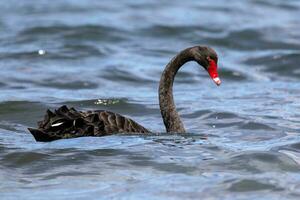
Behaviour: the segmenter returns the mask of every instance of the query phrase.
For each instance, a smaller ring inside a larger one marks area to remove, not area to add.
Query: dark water
[[[0,187],[1,199],[168,199],[299,199],[300,195],[300,26],[300,2],[296,0],[194,1],[111,1],[83,1],[69,0],[65,1],[3,0],[0,4]],[[47,108],[54,108],[64,104],[81,109],[107,109],[129,116],[155,132],[164,132],[158,105],[157,87],[161,72],[168,61],[181,49],[198,44],[206,44],[215,48],[219,54],[220,76],[223,82],[222,87],[216,87],[203,70],[192,62],[183,68],[176,79],[175,92],[176,103],[189,134],[181,135],[166,134],[147,136],[120,135],[98,138],[81,138],[44,143],[37,143],[25,128],[35,126]]]

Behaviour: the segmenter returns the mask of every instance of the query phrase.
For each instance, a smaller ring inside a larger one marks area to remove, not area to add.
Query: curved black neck
[[[163,72],[160,80],[159,89],[159,101],[161,113],[166,129],[167,132],[170,132],[185,133],[185,129],[184,126],[176,109],[173,97],[173,84],[175,76],[177,72],[180,68],[182,66],[187,62],[194,60],[194,57],[192,52],[192,48],[189,48],[182,51],[171,60],[168,64]]]

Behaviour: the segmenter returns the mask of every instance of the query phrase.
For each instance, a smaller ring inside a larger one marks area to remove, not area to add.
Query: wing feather
[[[131,119],[123,116],[116,113],[101,110],[95,111],[90,111],[82,112],[72,108],[69,109],[67,106],[63,106],[59,108],[53,113],[48,109],[46,113],[43,121],[38,121],[38,128],[34,129],[30,128],[28,129],[37,141],[49,141],[66,138],[70,138],[86,136],[102,136],[120,133],[149,133],[151,132]]]

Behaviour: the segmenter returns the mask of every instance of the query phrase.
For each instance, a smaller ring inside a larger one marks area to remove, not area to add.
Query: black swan
[[[38,129],[28,128],[28,129],[37,141],[43,141],[43,142],[66,138],[72,138],[86,136],[102,136],[120,133],[135,133],[146,134],[151,132],[131,119],[130,119],[118,114],[103,110],[89,111],[82,112],[66,106],[62,106],[53,113],[48,109],[43,121],[38,122]],[[185,133],[185,128],[176,109],[173,98],[173,91],[172,91],[174,79],[177,72],[181,66],[190,61],[195,61],[205,69],[216,84],[220,86],[221,82],[218,76],[217,67],[218,58],[216,53],[212,48],[204,46],[195,46],[182,51],[169,62],[162,74],[159,86],[159,101],[161,113],[167,132],[181,133]]]

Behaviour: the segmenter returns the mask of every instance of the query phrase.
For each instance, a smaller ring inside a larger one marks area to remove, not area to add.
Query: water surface
[[[77,1],[73,0],[59,1],[10,0],[0,2],[0,180],[0,191],[2,199],[167,199],[300,199],[300,67],[300,40],[299,1],[269,0],[219,1],[157,1]],[[87,137],[43,143],[35,142],[26,127],[36,127],[36,121],[40,120],[47,108],[53,109],[64,104],[83,110],[92,109],[107,109],[130,117],[157,133],[149,136],[117,135],[98,138]],[[205,71],[194,63],[188,63],[177,76],[174,91],[175,101],[189,133],[182,135],[172,135],[165,133],[159,110],[157,90],[162,69],[179,50],[199,44],[205,44],[213,47],[219,53],[219,63],[222,86],[216,87],[208,77]]]

